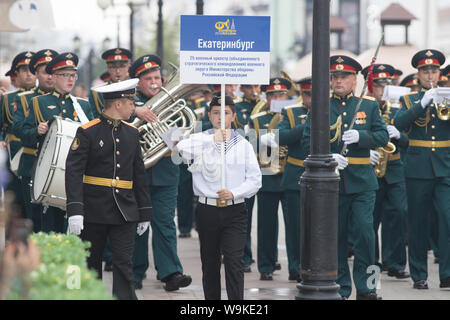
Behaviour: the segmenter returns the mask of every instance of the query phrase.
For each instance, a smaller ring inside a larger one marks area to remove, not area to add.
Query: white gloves
[[[278,147],[278,144],[275,139],[275,134],[273,133],[268,133],[266,134],[265,134],[260,137],[260,141],[261,145],[266,145],[270,147],[274,148]]]
[[[351,129],[353,130],[349,130],[345,131],[342,137],[342,141],[348,145],[349,144],[358,143],[359,141],[359,133],[357,130]]]
[[[399,140],[400,138],[400,133],[398,129],[394,126],[392,125],[388,125],[387,128],[387,130],[389,134],[389,138]]]
[[[335,153],[332,154],[332,155],[334,159],[338,164],[337,169],[339,170],[343,170],[344,168],[348,166],[348,159],[343,156],[339,154]]]
[[[146,221],[148,222],[142,222],[138,223],[137,230],[137,234],[140,236],[145,233],[148,228],[150,224],[150,222]]]
[[[421,101],[421,104],[424,109],[426,108],[428,104],[430,104],[433,99],[434,94],[436,89],[435,88],[427,90],[423,97]]]
[[[370,150],[370,164],[372,165],[376,165],[378,162],[380,157],[379,152],[378,152],[374,150]]]
[[[83,225],[83,221],[84,217],[81,215],[75,215],[68,218],[68,228],[69,232],[73,233],[76,235],[80,235],[81,231],[84,227]]]

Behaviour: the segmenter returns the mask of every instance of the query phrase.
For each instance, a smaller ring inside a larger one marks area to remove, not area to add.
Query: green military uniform
[[[441,282],[441,287],[450,287],[450,203],[448,195],[450,188],[450,163],[449,159],[450,145],[450,122],[440,119],[437,114],[435,104],[431,102],[424,109],[421,102],[427,90],[423,86],[419,92],[412,92],[401,97],[401,110],[395,115],[394,124],[398,129],[407,133],[409,137],[409,146],[406,157],[406,181],[408,201],[409,235],[409,265],[412,279],[416,282],[414,287],[423,288],[428,286],[423,285],[415,286],[428,278],[427,264],[428,236],[427,232],[429,223],[428,215],[432,207],[437,212],[439,223],[439,275]],[[437,50],[424,50],[417,53],[412,60],[413,67],[418,68],[438,67],[444,63],[445,57]]]
[[[22,88],[4,94],[1,98],[1,107],[2,109],[0,122],[1,126],[2,136],[1,140],[6,142],[9,147],[8,154],[10,159],[13,159],[22,146],[22,143],[20,138],[13,134],[12,124],[14,115],[17,109],[16,96],[19,94],[27,91]],[[22,190],[22,184],[20,178],[13,173],[10,168],[10,162],[8,159],[7,163],[9,174],[9,181],[5,188],[5,191],[11,191],[14,195],[14,204],[25,219],[26,216],[26,208],[25,201]]]
[[[151,222],[151,226],[153,231],[152,240],[152,245],[155,268],[157,269],[159,278],[164,281],[174,274],[183,273],[183,269],[177,253],[177,247],[176,226],[174,221],[175,215],[175,209],[177,205],[177,199],[179,175],[179,166],[173,163],[170,151],[154,165],[146,170],[147,182],[149,186],[153,210],[153,218]],[[144,234],[136,239],[134,255],[134,265],[133,269],[135,281],[141,283],[146,270],[148,267],[148,230]],[[130,68],[130,77],[137,77],[153,68],[158,68],[161,64],[159,57],[152,55],[145,55],[134,62]],[[137,99],[136,106],[141,106],[151,97],[145,97],[141,91],[137,89]]]
[[[406,197],[406,192],[403,163],[401,157],[401,151],[405,151],[408,145],[408,138],[406,134],[400,133],[400,139],[391,139],[397,150],[391,154],[384,154],[388,159],[385,176],[378,178],[379,189],[377,189],[375,207],[373,213],[376,244],[376,260],[379,260],[378,230],[381,222],[382,224],[381,236],[382,248],[382,261],[381,265],[388,270],[390,276],[395,276],[398,278],[405,278],[410,277],[408,273],[404,271],[406,264],[406,247],[405,242],[406,230],[405,219]],[[372,78],[374,83],[381,84],[383,83],[390,84],[392,78],[396,71],[390,64],[374,64]],[[398,105],[387,102],[383,102],[381,109],[382,116],[387,125],[392,125],[394,116],[399,109]],[[369,66],[362,70],[363,75],[367,78]]]
[[[37,151],[37,143],[34,141],[28,141],[26,136],[23,135],[23,127],[25,122],[25,118],[29,115],[32,108],[32,98],[46,93],[43,89],[36,87],[29,91],[21,93],[16,96],[17,110],[14,114],[13,121],[13,133],[22,140],[23,148],[23,152],[20,159],[18,173],[22,180],[22,191],[24,196],[27,215],[27,217],[33,221],[33,231],[38,233],[41,229],[41,224],[42,206],[39,204],[31,204],[30,182],[32,174],[32,168],[36,159]],[[58,53],[56,51],[48,49],[37,51],[31,58],[29,66],[31,73],[35,74],[38,67],[43,66],[50,62]]]
[[[8,148],[8,154],[11,161],[21,149],[22,145],[21,137],[15,136],[13,128],[14,117],[18,109],[17,96],[27,90],[24,88],[21,88],[5,94],[1,97],[1,116],[0,120],[2,135],[2,140],[6,141]],[[25,197],[22,191],[22,183],[20,174],[12,172],[10,166],[10,161],[7,162],[10,179],[4,191],[10,191],[14,194],[14,198],[13,202],[17,210],[21,213],[23,217],[29,217],[27,213],[25,201],[26,195]],[[16,73],[20,67],[28,67],[34,52],[26,51],[18,54],[13,60],[10,71],[8,73],[11,75]]]
[[[54,116],[58,116],[76,121],[80,121],[78,115],[73,106],[72,96],[68,93],[62,94],[53,89],[52,91],[44,95],[36,96],[31,99],[31,109],[29,114],[25,119],[23,126],[23,138],[31,145],[35,145],[42,143],[45,136],[39,136],[36,131],[39,123],[52,120]],[[42,232],[65,232],[66,226],[66,222],[64,218],[65,212],[58,208],[54,207],[49,207],[42,215],[41,226]],[[48,74],[53,74],[58,70],[63,70],[68,69],[75,70],[78,63],[78,57],[73,53],[64,53],[57,56],[47,65],[46,70]],[[76,98],[84,113],[89,120],[93,119],[91,108],[87,100],[79,98]]]
[[[281,187],[281,183],[282,173],[269,175],[262,170],[262,185],[257,194],[257,226],[257,237],[258,241],[257,246],[257,254],[258,270],[261,274],[261,279],[266,280],[272,280],[272,274],[275,269],[278,253],[277,247],[278,237],[278,208],[280,200],[282,205],[283,215],[287,216],[287,205],[286,196]],[[268,111],[262,111],[250,116],[249,126],[254,129],[257,138],[266,133],[260,130],[267,130],[275,113]],[[262,90],[269,94],[273,92],[286,92],[290,88],[290,84],[287,80],[280,78],[272,78],[269,85],[262,86]],[[261,156],[258,151],[258,158],[262,169],[267,166],[261,163]]]
[[[381,257],[382,265],[386,267],[388,271],[395,271],[404,270],[406,266],[406,246],[405,242],[406,234],[405,216],[406,200],[406,189],[404,173],[404,165],[402,161],[400,152],[407,149],[408,145],[408,138],[406,134],[401,133],[400,139],[391,139],[391,141],[396,147],[396,151],[389,155],[387,168],[384,177],[378,179],[379,188],[376,195],[376,201],[374,211],[374,229],[377,236],[380,223],[382,224],[381,237],[382,255]],[[392,123],[396,113],[399,111],[399,108],[391,108],[390,123]],[[384,114],[386,110],[386,102],[380,110]],[[376,253],[376,258],[378,258],[378,249]]]
[[[299,180],[304,171],[303,160],[309,155],[309,150],[305,150],[300,143],[308,111],[306,107],[302,105],[295,105],[283,108],[282,113],[282,121],[278,124],[279,134],[279,143],[281,146],[286,145],[288,149],[287,160],[281,180],[281,187],[286,195],[287,209],[287,214],[284,214],[286,233],[286,247],[288,258],[288,267],[291,280],[300,280],[300,226],[301,212],[300,187]]]
[[[369,286],[369,278],[372,274],[368,268],[375,264],[375,241],[373,229],[373,212],[378,184],[373,168],[370,164],[370,150],[386,145],[388,141],[388,134],[385,123],[381,118],[378,104],[374,98],[363,97],[353,128],[359,132],[359,142],[348,145],[346,156],[349,164],[344,170],[340,170],[338,222],[338,277],[337,282],[340,286],[339,294],[343,297],[350,297],[352,286],[347,257],[349,229],[351,225],[354,250],[353,278],[358,296],[376,292],[376,286]],[[348,130],[356,109],[359,99],[351,92],[342,98],[333,92],[330,96],[330,119],[331,153],[340,153],[344,143],[341,138],[344,131]],[[347,56],[331,56],[330,61],[330,72],[347,72],[355,74],[362,69],[359,63]],[[304,131],[302,143],[309,146],[310,142],[310,126],[308,118]]]

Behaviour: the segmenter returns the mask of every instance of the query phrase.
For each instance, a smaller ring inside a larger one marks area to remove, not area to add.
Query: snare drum
[[[69,119],[64,119],[55,116],[54,120],[51,124],[44,140],[42,144],[31,183],[31,198],[33,203],[41,203],[44,207],[51,206],[56,207],[66,211],[65,174],[65,165],[68,154],[77,130],[81,123],[73,121]]]

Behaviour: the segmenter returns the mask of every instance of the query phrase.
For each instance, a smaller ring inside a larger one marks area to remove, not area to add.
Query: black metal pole
[[[329,90],[329,67],[330,33],[329,25],[330,13],[330,0],[314,0],[313,11],[312,89],[311,118],[311,142],[310,155],[304,162],[306,169],[300,180],[301,190],[301,274],[302,282],[296,286],[299,290],[296,299],[323,300],[341,299],[338,293],[339,287],[336,283],[338,266],[338,259],[337,252],[339,175],[334,171],[337,164],[330,155]]]
[[[196,14],[199,15],[203,15],[204,13],[203,14],[203,9],[204,1],[202,0],[196,0]]]
[[[160,0],[158,2],[158,13],[157,32],[157,54],[163,61],[163,23],[162,12],[163,2],[164,1]]]
[[[128,3],[130,10],[130,23],[129,27],[130,35],[130,45],[129,43],[130,48],[129,48],[132,55],[134,58],[134,12],[135,14],[134,8],[132,2],[130,2]]]

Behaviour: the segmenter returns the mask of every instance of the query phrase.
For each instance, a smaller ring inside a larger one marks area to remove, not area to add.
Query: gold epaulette
[[[416,94],[419,92],[417,91],[412,91],[403,95],[409,95]]]
[[[240,97],[235,97],[234,99],[233,97],[233,102],[236,104],[241,102],[244,100]]]
[[[78,97],[74,97],[78,100],[81,100],[89,103],[89,100],[85,98]]]
[[[257,113],[253,115],[250,116],[252,117],[250,117],[252,120],[259,117],[263,116],[267,114],[267,111],[263,111],[258,113]]]
[[[369,96],[363,96],[363,99],[374,101],[375,101],[377,100],[373,97]]]
[[[18,93],[18,96],[22,96],[33,93],[35,91],[31,90],[27,90],[29,91],[26,91]]]
[[[83,129],[87,129],[101,122],[102,121],[98,118],[95,119],[81,126]]]
[[[138,130],[137,127],[136,127],[130,123],[127,122],[122,120],[122,124],[123,123],[137,130]]]
[[[285,106],[284,108],[285,110],[293,108],[302,107],[304,107],[302,101],[301,103],[297,103],[293,105]]]

